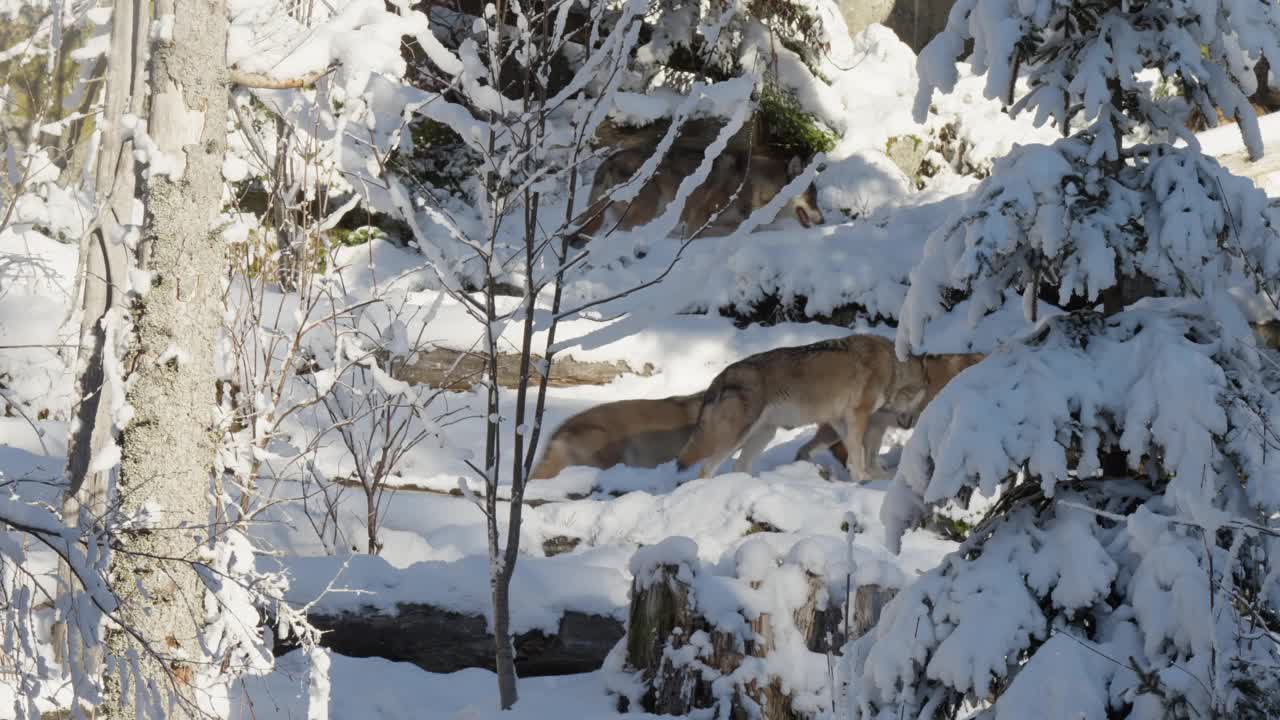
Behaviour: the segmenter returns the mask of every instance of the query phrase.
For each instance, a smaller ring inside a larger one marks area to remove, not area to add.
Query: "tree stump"
[[[854,593],[853,604],[853,610],[849,622],[851,626],[848,637],[849,640],[856,640],[868,632],[878,621],[886,604],[896,596],[898,588],[887,588],[877,585],[864,585],[858,587]]]
[[[638,702],[646,712],[683,716],[699,709],[715,708],[717,716],[737,719],[800,720],[811,715],[795,710],[795,699],[769,664],[770,655],[782,648],[792,658],[801,643],[810,652],[829,658],[840,653],[846,641],[843,593],[829,593],[826,577],[794,567],[789,570],[792,583],[802,576],[807,585],[807,599],[797,607],[782,603],[791,612],[762,611],[752,617],[740,609],[740,627],[721,627],[704,615],[708,602],[699,602],[698,589],[708,587],[697,578],[700,568],[695,558],[671,563],[670,558],[646,568],[633,561],[633,579],[624,668],[639,673],[642,689]],[[849,639],[856,638],[873,626],[885,604],[897,591],[870,585],[856,589]],[[711,585],[744,588],[747,593],[761,590],[765,580],[714,577]],[[781,561],[778,568],[797,564]],[[717,617],[725,623],[723,611]]]

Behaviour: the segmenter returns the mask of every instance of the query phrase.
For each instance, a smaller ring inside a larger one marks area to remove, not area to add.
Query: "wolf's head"
[[[927,381],[926,403],[931,400],[947,383],[965,369],[982,361],[986,356],[982,353],[959,353],[953,354],[926,355],[922,357],[924,371]]]
[[[822,224],[824,220],[817,202],[817,190],[815,184],[810,183],[804,191],[789,201],[788,207],[795,215],[801,224],[806,228]],[[803,173],[804,169],[804,164],[798,156],[793,156],[787,166],[787,182],[790,182]]]

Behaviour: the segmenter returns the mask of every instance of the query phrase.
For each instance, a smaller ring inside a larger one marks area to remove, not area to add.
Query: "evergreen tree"
[[[1280,5],[1255,1],[959,0],[944,31],[921,53],[917,116],[924,116],[934,89],[953,90],[960,55],[987,76],[986,94],[1061,128],[1065,137],[1052,145],[1019,147],[969,196],[961,213],[934,233],[913,273],[898,332],[899,353],[922,350],[930,325],[967,296],[975,316],[996,309],[1021,289],[1030,315],[1042,285],[1057,285],[1059,301],[1087,308],[1053,317],[957,377],[924,412],[908,445],[882,513],[893,546],[930,504],[968,498],[974,489],[1001,498],[959,549],[890,604],[877,628],[851,647],[850,717],[1134,718],[1275,717],[1280,710],[1276,555],[1280,484],[1277,475],[1276,397],[1234,293],[1267,296],[1280,267],[1276,212],[1262,192],[1203,155],[1184,123],[1193,106],[1236,118],[1252,157],[1263,151],[1257,120],[1248,102],[1258,60],[1280,61]],[[1172,99],[1154,91],[1160,79],[1181,91]],[[1128,467],[1118,474],[1104,458],[1119,453]]]

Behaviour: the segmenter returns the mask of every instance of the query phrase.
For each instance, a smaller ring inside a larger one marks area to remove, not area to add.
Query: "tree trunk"
[[[367,553],[371,555],[379,555],[383,546],[378,539],[378,513],[376,484],[378,480],[374,479],[364,485],[366,497],[366,507]]]
[[[131,657],[144,658],[124,689],[116,675],[106,677],[104,718],[136,718],[144,708],[134,707],[139,682],[152,683],[160,693],[176,693],[176,701],[165,717],[186,718],[194,713],[197,673],[205,667],[201,638],[205,590],[191,563],[201,545],[209,542],[213,466],[216,437],[212,427],[215,398],[215,344],[221,324],[224,249],[213,224],[222,203],[221,165],[225,149],[227,104],[225,57],[227,18],[225,0],[157,0],[155,17],[172,19],[172,34],[156,36],[149,71],[152,93],[148,130],[160,153],[152,155],[146,195],[147,225],[137,258],[140,269],[150,273],[150,285],[134,304],[135,343],[125,366],[133,370],[126,398],[135,415],[124,432],[117,502],[126,518],[147,509],[156,518],[152,529],[124,530],[117,538],[111,564],[116,591],[122,596],[121,621],[137,634],[112,629],[104,644],[117,669],[127,667]]]
[[[122,290],[127,263],[124,246],[112,240],[127,226],[137,223],[133,210],[136,191],[136,175],[132,140],[124,140],[118,119],[126,114],[140,114],[144,97],[143,70],[137,50],[145,42],[144,21],[134,0],[118,0],[113,8],[111,38],[106,72],[100,146],[96,154],[95,182],[100,218],[98,228],[82,238],[77,271],[81,317],[76,366],[76,395],[65,470],[67,486],[63,500],[63,516],[72,527],[80,526],[82,510],[86,521],[106,516],[109,471],[89,472],[94,457],[113,439],[113,420],[110,412],[113,388],[104,383],[105,322],[109,310],[123,306]],[[82,664],[86,676],[94,676],[99,658],[98,648],[87,648],[59,622],[52,631],[55,651],[59,658]],[[73,592],[78,585],[65,563],[60,563],[61,592]]]
[[[510,615],[509,599],[510,575],[504,568],[493,581],[495,663],[501,708],[507,710],[513,707],[518,698],[515,663],[509,619]]]

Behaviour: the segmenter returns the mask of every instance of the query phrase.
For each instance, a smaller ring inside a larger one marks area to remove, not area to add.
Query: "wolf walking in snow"
[[[927,378],[924,394],[920,395],[917,388],[900,389],[898,396],[889,402],[885,408],[872,413],[864,439],[865,462],[872,478],[883,477],[888,473],[879,461],[879,451],[884,435],[889,427],[913,428],[921,412],[941,389],[962,370],[982,360],[986,355],[975,353],[926,355],[911,359],[920,362]],[[795,461],[810,460],[813,454],[828,448],[836,458],[848,466],[848,454],[841,444],[839,433],[828,424],[820,427],[816,435],[797,451]]]
[[[677,467],[682,470],[702,462],[700,477],[710,477],[735,450],[742,449],[733,471],[750,472],[752,464],[780,428],[790,429],[810,424],[830,424],[830,431],[821,431],[802,452],[808,453],[842,439],[848,454],[847,464],[852,480],[861,481],[871,478],[883,433],[892,423],[909,427],[935,394],[961,370],[982,360],[981,354],[925,355],[898,361],[891,340],[869,335],[855,335],[798,347],[779,348],[745,358],[720,372],[704,395],[694,430],[679,456]]]
[[[705,181],[688,196],[681,214],[685,237],[727,235],[737,228],[753,211],[766,205],[787,184],[804,171],[799,157],[793,157],[787,162],[768,155],[724,152],[713,161],[712,168]],[[631,201],[610,200],[609,191],[634,176],[651,154],[650,150],[628,148],[613,153],[596,170],[588,207],[578,218],[586,221],[579,231],[576,243],[580,246],[602,230],[630,230],[656,219],[676,197],[680,183],[695,171],[702,159],[702,152],[688,152],[689,148],[675,147],[663,158],[655,172]],[[779,217],[792,213],[805,227],[823,223],[815,186],[811,183],[803,192],[791,199],[779,213]]]
[[[552,435],[541,458],[529,478],[534,480],[552,478],[568,466],[587,466],[605,469],[621,463],[628,466],[652,468],[674,459],[693,429],[701,399],[701,393],[657,399],[635,399],[607,403],[593,407],[568,419]]]
[[[531,480],[552,478],[568,466],[586,466],[606,469],[621,464],[633,467],[653,468],[676,459],[694,429],[702,403],[703,393],[659,399],[635,399],[607,403],[593,407],[568,419],[552,435],[541,458],[530,475]],[[831,428],[825,427],[819,430],[832,433],[832,439],[822,447],[837,443],[839,439]]]

